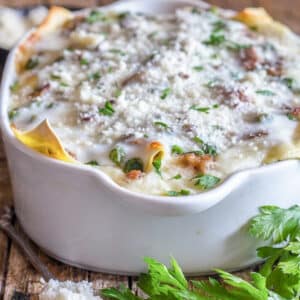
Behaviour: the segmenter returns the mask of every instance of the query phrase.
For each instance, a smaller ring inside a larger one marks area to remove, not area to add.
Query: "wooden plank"
[[[49,0],[49,4],[52,5],[57,5],[71,7],[90,7],[97,6],[97,4],[96,0],[87,0],[83,1],[79,0]]]
[[[0,210],[5,205],[11,205],[11,189],[10,184],[7,167],[5,160],[3,158],[4,154],[2,149],[2,145],[0,143]],[[4,233],[0,232],[0,298],[2,298],[4,291],[6,279],[8,254],[9,256],[10,243]]]

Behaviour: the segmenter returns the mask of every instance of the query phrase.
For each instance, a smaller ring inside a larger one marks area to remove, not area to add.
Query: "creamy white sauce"
[[[291,142],[298,123],[291,115],[300,104],[298,81],[300,70],[299,47],[286,47],[274,36],[264,36],[250,29],[246,25],[227,19],[219,13],[188,8],[179,10],[173,15],[146,16],[142,14],[127,14],[122,16],[112,13],[93,12],[84,19],[42,39],[36,46],[32,59],[39,61],[35,67],[22,73],[17,80],[21,87],[12,93],[11,109],[18,111],[11,120],[20,130],[30,130],[47,118],[64,145],[81,162],[97,161],[98,167],[119,184],[135,191],[152,194],[165,194],[169,191],[189,190],[191,194],[203,191],[193,179],[200,171],[180,163],[180,155],[172,154],[172,145],[178,145],[185,152],[204,150],[208,155],[207,146],[217,152],[207,165],[204,173],[223,179],[238,170],[260,166],[269,149],[274,145]],[[125,154],[125,160],[138,157],[146,164],[149,157],[146,147],[152,141],[158,141],[164,145],[166,154],[162,161],[161,176],[154,170],[135,180],[129,179],[120,166],[116,166],[109,156],[110,151],[116,147],[122,148]],[[37,84],[32,89],[25,83],[28,76],[36,76]],[[199,138],[205,144],[199,145]],[[247,67],[254,62],[255,67]],[[139,74],[130,79],[131,74]],[[111,106],[107,110],[108,100]],[[180,178],[171,178],[179,174]]]

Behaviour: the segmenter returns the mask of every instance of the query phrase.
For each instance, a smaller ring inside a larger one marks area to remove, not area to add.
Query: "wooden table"
[[[18,292],[30,296],[30,298],[36,298],[42,287],[40,280],[40,275],[36,273],[24,258],[15,245],[0,232],[0,299],[10,300],[14,294],[16,297]],[[88,280],[92,281],[96,290],[110,286],[117,286],[122,283],[139,293],[136,284],[136,279],[128,276],[116,276],[86,271],[71,267],[58,262],[48,257],[36,247],[35,248],[40,257],[48,266],[51,271],[61,280],[72,280],[76,281],[83,280]],[[226,0],[210,0],[213,4],[236,9],[240,9],[246,6],[264,6],[275,17],[291,26],[295,30],[300,33],[300,2],[291,0]],[[87,0],[83,1],[79,0],[62,0],[64,1],[52,0],[45,1],[37,0],[0,0],[0,5],[20,6],[25,5],[45,4],[49,5],[54,4],[77,6],[94,6],[98,4],[109,3],[111,0]],[[0,208],[7,204],[12,204],[12,195],[8,171],[2,146],[0,143]],[[246,278],[248,274],[247,270],[239,274]],[[16,221],[16,227],[19,227]]]

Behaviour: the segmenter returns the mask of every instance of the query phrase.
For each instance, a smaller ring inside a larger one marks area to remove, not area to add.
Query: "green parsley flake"
[[[89,63],[89,61],[87,59],[83,58],[81,58],[80,63],[80,65],[88,65]]]
[[[204,41],[203,43],[206,45],[214,46],[218,46],[225,42],[225,37],[222,33],[218,32],[215,32],[210,35],[209,39]]]
[[[90,161],[85,163],[86,165],[95,166],[99,166],[99,164],[96,160],[92,160]]]
[[[198,150],[199,153],[215,156],[217,155],[217,151],[215,147],[206,143],[204,143],[202,139],[196,136],[193,139],[193,141],[197,143],[201,148],[199,152]],[[197,151],[194,151],[195,155],[197,152]]]
[[[9,120],[12,120],[19,115],[19,111],[16,109],[12,109],[14,110],[10,110],[8,114]]]
[[[101,77],[100,72],[96,72],[91,74],[88,76],[89,81],[90,80],[99,80]]]
[[[34,68],[38,66],[39,62],[40,61],[36,58],[30,58],[27,62],[25,66],[25,69],[28,70],[34,69]]]
[[[282,80],[285,85],[290,89],[293,89],[294,79],[292,78],[283,78]]]
[[[169,129],[169,127],[166,123],[159,121],[157,121],[153,123],[154,125],[165,129]]]
[[[20,86],[18,81],[15,81],[10,87],[10,91],[13,93],[15,93],[19,90]]]
[[[99,21],[105,21],[106,19],[105,15],[100,11],[92,10],[89,15],[86,19],[86,22],[89,22],[87,23],[92,24]]]
[[[183,189],[179,191],[174,191],[172,190],[167,192],[167,196],[175,197],[180,196],[185,196],[190,195],[190,191],[188,190]]]
[[[61,80],[61,77],[59,75],[51,74],[50,77],[52,80]]]
[[[125,158],[126,155],[124,149],[120,147],[115,147],[117,148],[112,149],[109,154],[109,158],[118,166],[120,166],[123,162]]]
[[[139,158],[133,158],[126,161],[123,170],[126,174],[127,173],[133,170],[138,170],[143,171],[144,167],[143,166],[143,161]]]
[[[108,51],[114,54],[118,54],[122,56],[126,55],[127,54],[123,51],[119,49],[111,49]]]
[[[171,92],[171,90],[168,86],[168,88],[165,88],[162,92],[160,98],[163,100],[167,98]]]
[[[200,189],[205,190],[210,189],[217,185],[221,180],[221,179],[215,176],[206,174],[205,175],[201,174],[195,177],[194,176],[195,182],[195,186],[199,187]]]
[[[199,107],[195,105],[193,105],[189,108],[192,110],[194,110],[205,113],[210,113],[208,112],[212,109],[216,109],[220,107],[219,106],[218,104],[215,104],[211,107]]]
[[[173,154],[177,154],[179,155],[184,153],[184,151],[181,147],[177,145],[173,145],[171,149],[171,153]]]
[[[106,102],[105,103],[105,104],[103,108],[99,108],[99,112],[98,110],[99,114],[101,114],[107,116],[112,116],[115,111],[112,106],[112,104],[108,101]]]
[[[174,176],[169,179],[178,180],[182,178],[182,175],[180,174],[178,174]]]
[[[257,90],[256,93],[261,95],[268,96],[272,96],[277,95],[275,93],[269,90]]]
[[[117,98],[122,94],[122,90],[121,89],[117,89],[114,93],[114,97]]]
[[[160,176],[162,176],[161,171],[161,165],[162,161],[160,157],[159,158],[155,158],[152,163],[153,166],[156,173]]]
[[[194,66],[193,69],[194,70],[198,72],[205,70],[204,69],[204,67],[202,66]]]

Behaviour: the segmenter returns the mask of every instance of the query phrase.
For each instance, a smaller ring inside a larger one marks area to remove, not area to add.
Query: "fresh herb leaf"
[[[109,158],[118,166],[120,166],[123,162],[125,158],[126,155],[124,149],[120,147],[115,147],[117,148],[112,149],[109,154]]]
[[[155,158],[152,163],[152,167],[153,166],[156,173],[160,176],[162,175],[161,172],[161,166],[162,162],[161,158],[157,157],[159,158]]]
[[[68,84],[64,82],[60,82],[60,86],[64,87],[68,87],[69,85]]]
[[[227,41],[226,45],[228,49],[235,51],[238,51],[252,47],[248,44],[241,44],[231,41]]]
[[[226,29],[226,23],[223,21],[221,20],[219,20],[213,23],[213,32],[215,33],[223,30]]]
[[[293,89],[293,85],[295,80],[292,78],[283,78],[282,80],[285,85],[290,89]]]
[[[105,103],[105,104],[103,108],[99,108],[99,114],[101,114],[107,116],[112,116],[114,114],[115,110],[113,108],[112,104],[108,101],[106,102]]]
[[[269,90],[257,90],[256,93],[262,95],[268,96],[272,96],[277,95],[275,93]]]
[[[15,81],[10,87],[10,91],[13,93],[15,93],[19,90],[20,86],[18,81]]]
[[[287,116],[289,120],[294,121],[298,121],[297,115],[296,117],[295,115],[291,113],[287,113]]]
[[[171,89],[169,88],[165,88],[162,92],[160,98],[163,100],[167,98],[171,92]]]
[[[36,58],[31,58],[26,62],[25,67],[26,68],[24,69],[29,70],[33,69],[38,66],[39,62],[40,61]]]
[[[180,174],[178,174],[174,176],[169,179],[178,180],[182,178],[182,175]]]
[[[50,109],[54,107],[55,103],[54,105],[54,102],[52,102],[46,105],[46,109]]]
[[[122,90],[121,89],[117,89],[114,93],[114,97],[117,98],[122,94]]]
[[[156,126],[166,129],[169,129],[169,127],[166,123],[159,121],[155,121],[153,124]]]
[[[104,14],[100,11],[96,10],[92,10],[89,15],[86,19],[86,23],[87,22],[90,24],[92,24],[99,21],[103,21],[107,19],[106,18]]]
[[[87,77],[91,80],[99,80],[101,77],[100,72],[96,72],[91,74]]]
[[[107,298],[107,299],[126,300],[141,300],[143,299],[133,294],[133,292],[122,284],[119,289],[113,288],[106,288],[101,290],[101,296]]]
[[[199,187],[200,189],[205,190],[210,189],[217,185],[221,180],[221,179],[215,176],[206,174],[201,174],[194,177],[195,181],[195,186]]]
[[[205,70],[204,69],[204,67],[202,66],[194,66],[193,69],[194,70],[198,72]]]
[[[83,58],[81,58],[80,61],[80,65],[88,65],[89,63],[89,61],[87,59]]]
[[[19,111],[17,109],[14,109],[10,110],[8,114],[9,120],[12,120],[19,115]]]
[[[217,154],[217,149],[213,146],[206,143],[204,143],[202,139],[196,136],[193,139],[193,141],[197,143],[200,147],[201,146],[200,152],[202,152],[202,154],[207,154],[212,156],[216,156]]]
[[[61,77],[57,75],[53,74],[51,74],[50,77],[52,80],[61,80]]]
[[[174,191],[172,190],[167,192],[167,196],[175,197],[180,196],[185,196],[190,195],[190,191],[188,190],[183,189],[179,191]]]
[[[218,104],[215,104],[211,107],[198,107],[197,105],[193,105],[189,108],[192,110],[194,110],[205,113],[210,113],[208,112],[212,109],[216,109],[220,107],[219,106]]]
[[[92,160],[90,161],[85,163],[86,165],[95,166],[99,166],[99,164],[96,160]]]
[[[113,48],[115,49],[111,49],[108,51],[114,54],[118,54],[122,56],[125,56],[127,54],[125,52],[119,49],[117,49]]]
[[[184,152],[184,151],[180,146],[176,145],[172,145],[171,152],[173,154],[183,154]]]
[[[123,170],[126,174],[127,173],[133,170],[138,170],[143,171],[143,169],[144,169],[142,160],[139,158],[133,158],[126,161]]]
[[[222,33],[218,32],[215,32],[211,34],[208,40],[206,40],[203,42],[205,45],[218,46],[225,42],[225,37]]]

